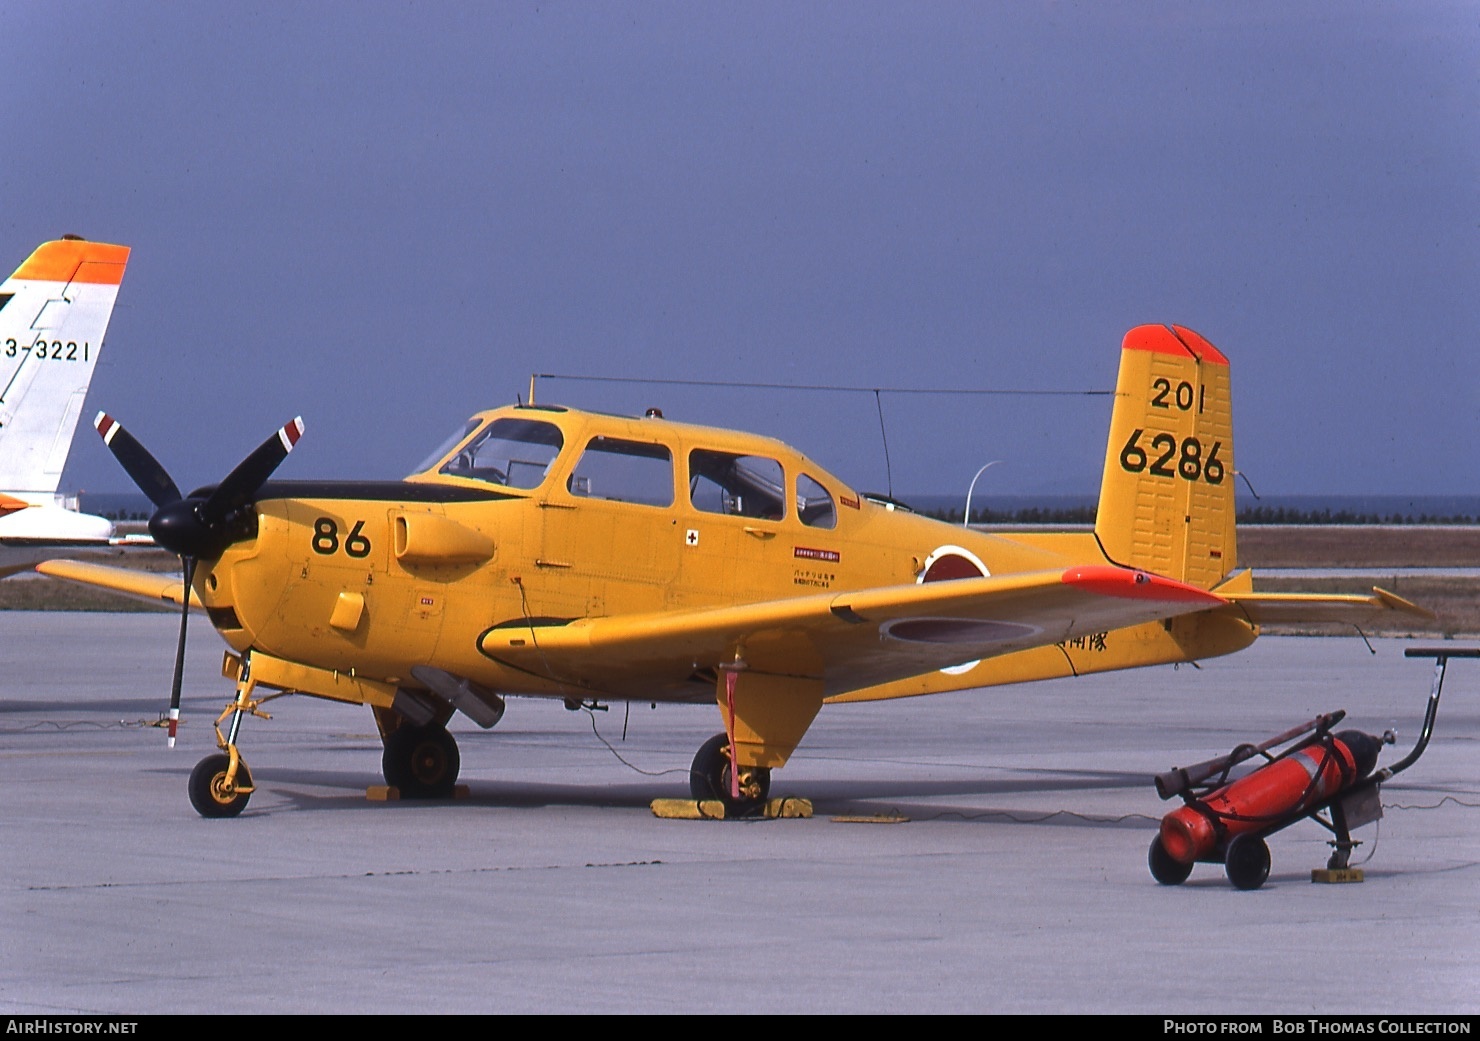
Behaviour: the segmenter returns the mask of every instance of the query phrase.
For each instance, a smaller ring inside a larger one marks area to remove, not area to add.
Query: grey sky
[[[69,231],[135,247],[90,403],[120,417],[186,486],[216,480],[278,424],[302,412],[309,433],[281,476],[401,476],[471,411],[512,401],[535,372],[867,385],[1109,389],[1121,336],[1136,323],[1173,320],[1202,332],[1233,359],[1238,464],[1268,493],[1480,493],[1480,7],[1473,3],[563,3],[145,4],[7,0],[0,37],[0,264],[16,265],[37,242]],[[1000,458],[977,494],[1094,490],[1104,453],[1106,399],[885,398],[896,493],[960,491],[981,463]],[[672,418],[749,428],[788,439],[855,486],[883,490],[885,478],[872,397],[541,383],[539,399],[626,412],[657,404]],[[66,484],[102,492],[129,486],[90,431],[79,435]]]

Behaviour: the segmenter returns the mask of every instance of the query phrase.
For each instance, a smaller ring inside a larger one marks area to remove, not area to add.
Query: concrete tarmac
[[[1327,710],[1347,709],[1344,727],[1399,734],[1380,762],[1393,763],[1417,740],[1433,665],[1401,656],[1409,641],[1341,639],[1266,638],[1241,654],[1204,663],[878,704],[826,707],[772,791],[812,798],[813,820],[730,822],[656,820],[649,800],[686,794],[688,761],[720,724],[712,706],[568,712],[558,702],[516,700],[491,732],[454,720],[469,799],[433,804],[367,802],[364,789],[380,782],[380,746],[369,711],[295,696],[271,703],[272,721],[247,720],[240,742],[259,789],[239,819],[203,820],[189,807],[185,782],[195,761],[215,750],[211,723],[231,693],[218,671],[222,645],[202,619],[192,625],[182,737],[172,753],[153,721],[167,698],[176,624],[171,616],[0,612],[0,1009],[13,1014],[267,1012],[938,1012],[1476,1014],[1480,1000],[1480,662],[1452,662],[1432,746],[1415,766],[1382,788],[1385,820],[1357,831],[1363,884],[1312,885],[1309,870],[1325,866],[1328,833],[1307,820],[1271,837],[1272,876],[1257,892],[1233,890],[1219,866],[1198,865],[1185,885],[1164,888],[1149,877],[1145,852],[1163,813],[1151,776],[1275,734]],[[896,813],[905,823],[841,823],[833,817]]]

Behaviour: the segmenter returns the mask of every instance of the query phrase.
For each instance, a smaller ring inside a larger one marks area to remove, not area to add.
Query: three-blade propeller
[[[287,456],[304,433],[304,425],[300,416],[283,426],[241,462],[209,495],[184,497],[169,474],[149,452],[112,417],[101,411],[93,422],[103,440],[130,477],[157,507],[147,525],[157,544],[181,557],[183,582],[180,626],[171,692],[167,745],[174,747],[178,721],[190,597],[196,565],[199,559],[216,557],[245,534],[236,522],[251,505],[257,492]]]

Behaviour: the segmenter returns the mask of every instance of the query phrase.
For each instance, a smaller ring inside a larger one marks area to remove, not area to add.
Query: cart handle
[[[1431,687],[1431,691],[1419,740],[1411,752],[1398,763],[1378,771],[1373,776],[1373,780],[1379,783],[1388,779],[1412,765],[1423,754],[1431,737],[1448,662],[1452,658],[1480,659],[1480,648],[1405,648],[1404,656],[1408,658],[1434,658],[1435,669]]]

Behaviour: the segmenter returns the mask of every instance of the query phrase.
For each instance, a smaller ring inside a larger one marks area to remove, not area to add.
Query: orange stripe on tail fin
[[[13,278],[66,283],[77,282],[117,285],[121,283],[130,251],[130,247],[94,242],[72,237],[41,244],[14,273]]]

